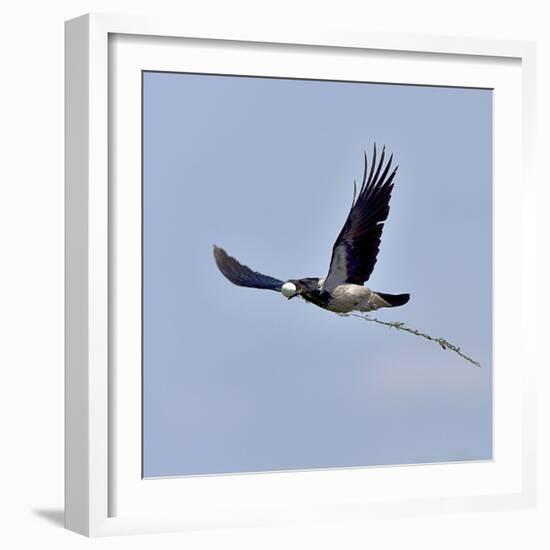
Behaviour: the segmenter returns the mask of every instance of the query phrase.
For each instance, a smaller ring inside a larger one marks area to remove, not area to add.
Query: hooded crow
[[[239,286],[278,291],[289,299],[297,296],[324,309],[339,313],[348,313],[354,311],[367,312],[386,307],[395,307],[403,305],[409,301],[409,294],[389,294],[371,290],[363,285],[369,279],[377,260],[383,227],[389,213],[389,204],[397,168],[392,168],[393,154],[384,166],[385,146],[377,162],[376,144],[374,144],[373,157],[369,172],[366,152],[364,156],[364,170],[362,183],[358,194],[355,182],[352,204],[347,219],[334,244],[328,274],[323,278],[288,279],[286,282],[254,271],[227,254],[223,249],[214,245],[214,258],[219,269],[228,280]]]

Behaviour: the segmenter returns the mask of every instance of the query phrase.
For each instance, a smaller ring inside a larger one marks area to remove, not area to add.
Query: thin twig
[[[383,325],[415,335],[437,343],[445,350],[449,349],[477,367],[481,367],[481,364],[465,354],[461,351],[460,347],[456,346],[445,339],[440,337],[436,338],[431,336],[416,329],[411,328],[407,326],[402,322],[395,321],[391,322],[383,321],[373,317],[356,313],[351,313],[347,314],[339,314],[343,316],[351,316],[360,318],[370,322],[372,322]]]

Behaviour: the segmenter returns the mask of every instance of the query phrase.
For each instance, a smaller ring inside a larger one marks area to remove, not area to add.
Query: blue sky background
[[[144,473],[145,477],[490,459],[492,455],[492,91],[484,90],[159,73],[144,73]],[[351,318],[342,318],[299,300],[286,301],[279,293],[235,287],[218,272],[211,255],[214,242],[251,267],[280,279],[326,275],[332,246],[350,207],[354,179],[361,180],[363,150],[371,151],[373,141],[388,148],[400,166],[376,267],[367,287],[390,293],[410,292],[411,300],[405,307],[377,311],[379,319],[401,321],[436,336],[445,337],[482,363],[481,369],[423,339]]]

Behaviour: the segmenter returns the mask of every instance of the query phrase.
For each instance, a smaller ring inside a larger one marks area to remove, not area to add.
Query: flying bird
[[[385,146],[377,162],[376,144],[374,144],[372,163],[369,171],[366,152],[364,156],[364,169],[362,183],[358,194],[355,182],[351,208],[344,224],[334,244],[328,273],[324,278],[310,277],[283,281],[253,270],[229,255],[221,248],[214,245],[214,258],[219,269],[228,280],[238,286],[277,291],[289,299],[299,296],[306,301],[328,310],[339,313],[348,313],[354,311],[367,312],[386,307],[395,307],[403,305],[409,301],[409,294],[390,294],[371,290],[363,284],[369,280],[376,263],[384,225],[389,213],[389,204],[398,166],[392,169],[393,154],[384,166]]]

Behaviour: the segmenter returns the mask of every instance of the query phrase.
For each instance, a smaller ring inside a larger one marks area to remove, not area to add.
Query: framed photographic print
[[[258,28],[237,32],[186,27],[178,22],[126,16],[89,15],[66,22],[66,526],[87,536],[302,521],[356,520],[372,516],[526,507],[534,502],[534,350],[526,319],[534,318],[530,282],[534,261],[534,183],[530,177],[534,111],[534,48],[532,43],[364,33],[293,34]]]

